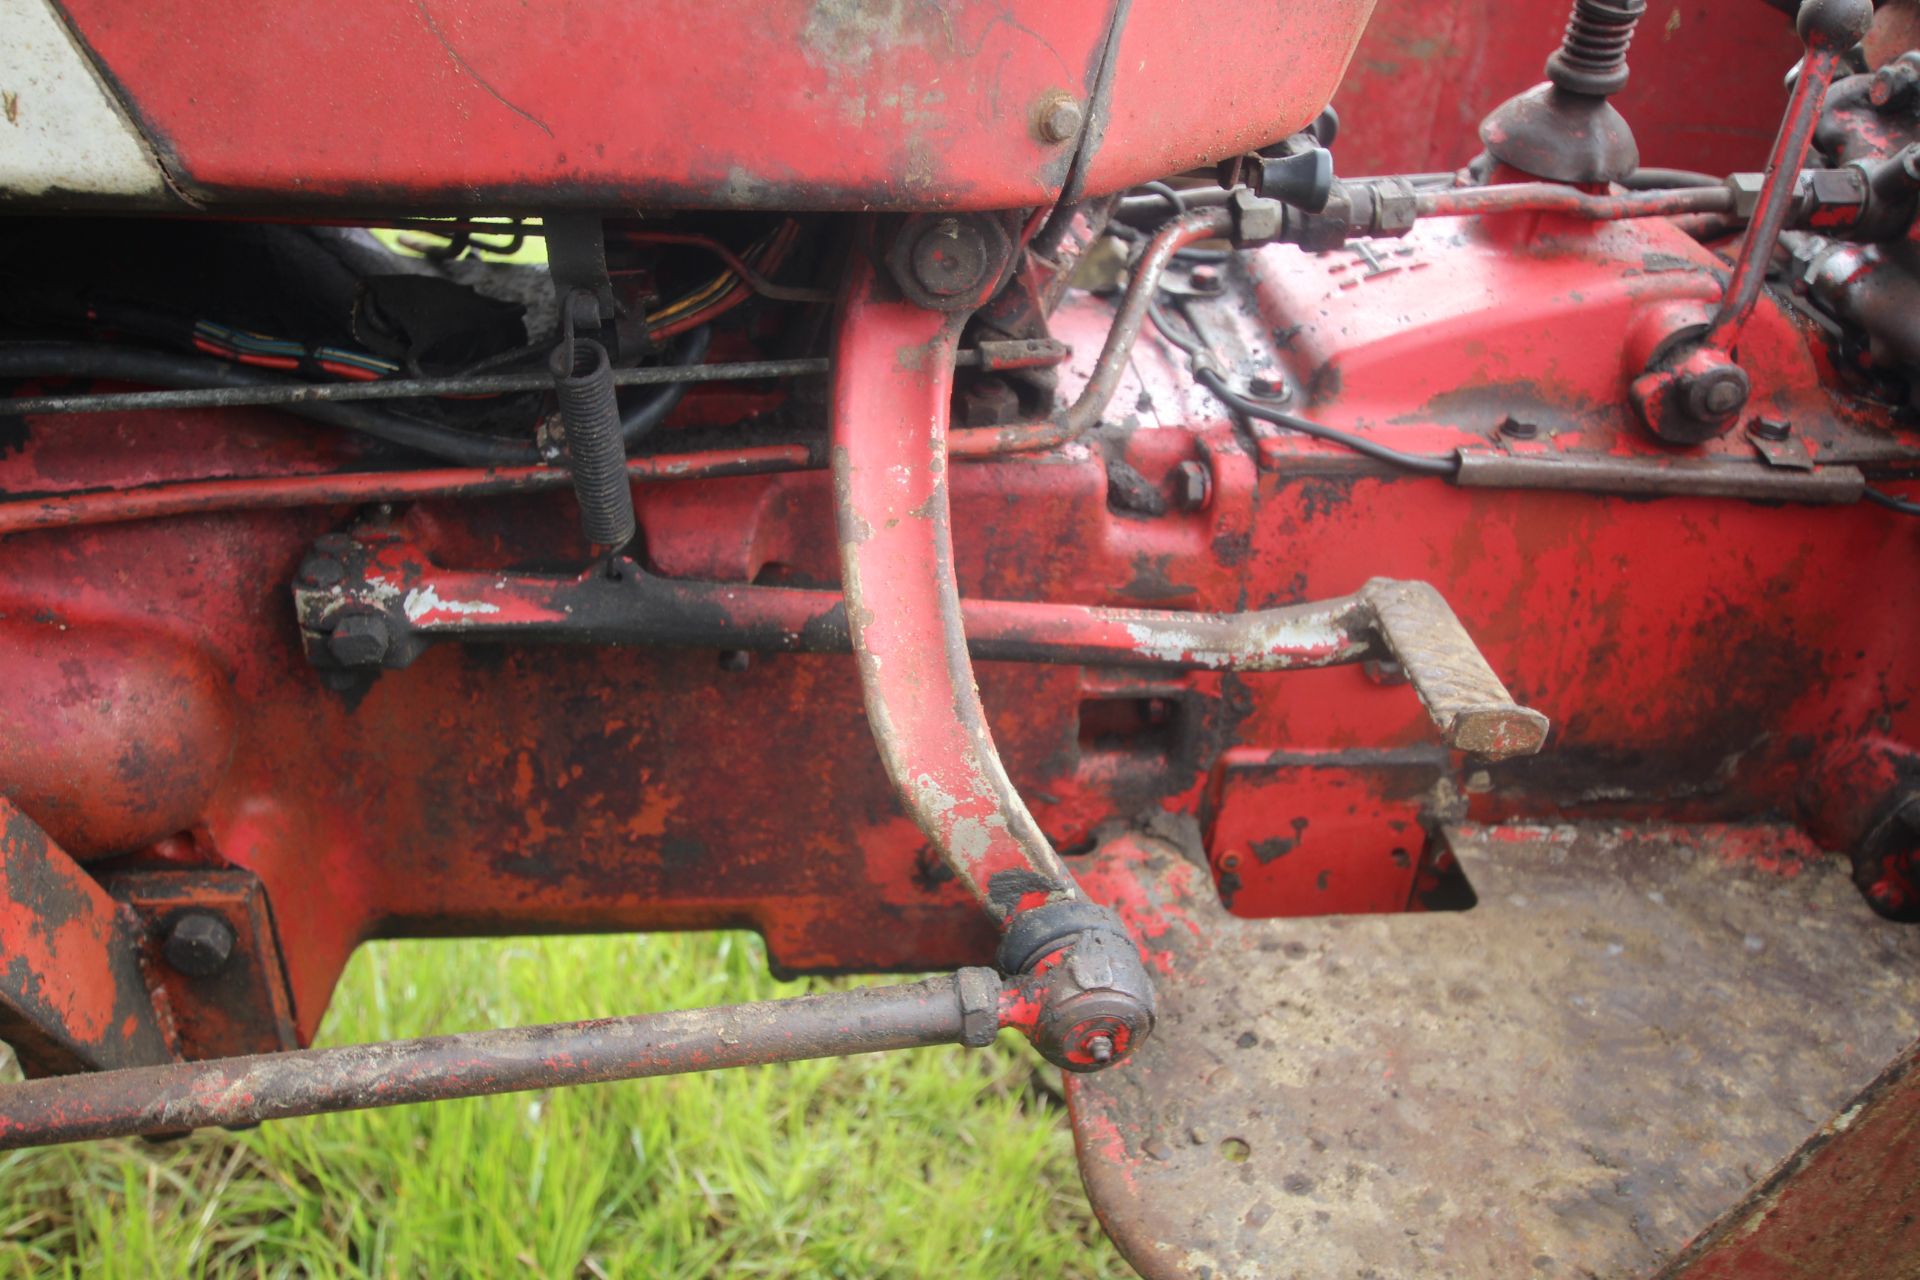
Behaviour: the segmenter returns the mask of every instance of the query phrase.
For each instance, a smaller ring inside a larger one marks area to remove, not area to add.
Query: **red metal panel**
[[[1048,203],[1063,184],[1078,140],[1045,141],[1035,123],[1051,96],[1065,94],[1087,110],[1099,138],[1093,190],[1115,189],[1280,137],[1308,122],[1334,89],[1372,0],[1278,7],[1261,0],[1223,0],[1200,19],[1173,0],[1063,0],[1014,8],[981,0],[941,5],[841,3],[836,0],[680,0],[646,5],[504,0],[348,0],[323,6],[212,0],[64,0],[69,20],[184,192],[203,201],[447,205],[996,209]],[[1112,22],[1125,22],[1107,122],[1096,102]]]
[[[1480,119],[1503,100],[1542,80],[1544,63],[1566,23],[1570,0],[1443,0],[1381,0],[1335,98],[1343,123],[1336,151],[1342,173],[1371,174],[1444,170],[1461,166],[1481,150],[1476,131]],[[1632,126],[1644,164],[1693,168],[1715,173],[1760,167],[1786,99],[1781,79],[1803,52],[1789,17],[1757,0],[1675,0],[1648,6],[1628,57],[1632,79],[1614,101]]]
[[[1206,847],[1224,903],[1236,914],[1260,917],[1396,912],[1407,909],[1427,838],[1421,818],[1433,806],[1432,790],[1447,770],[1444,752],[1366,753],[1273,753],[1237,747],[1224,754],[1215,773],[1218,790]]]

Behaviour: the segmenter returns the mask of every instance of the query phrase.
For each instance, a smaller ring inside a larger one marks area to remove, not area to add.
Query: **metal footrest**
[[[1862,903],[1843,869],[1786,828],[1460,828],[1449,833],[1479,901],[1463,912],[1249,921],[1226,914],[1203,870],[1149,839],[1113,843],[1080,876],[1092,894],[1122,909],[1161,976],[1159,1030],[1129,1063],[1068,1082],[1082,1174],[1101,1220],[1145,1277],[1631,1277],[1656,1269],[1736,1203],[1920,1033],[1920,930],[1879,920]]]

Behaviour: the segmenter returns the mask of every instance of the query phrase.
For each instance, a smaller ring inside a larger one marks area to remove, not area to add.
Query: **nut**
[[[1205,509],[1210,503],[1212,484],[1211,473],[1206,464],[1196,461],[1186,461],[1177,465],[1172,474],[1174,483],[1174,504],[1179,510],[1191,512]]]
[[[391,629],[386,618],[377,614],[351,614],[339,619],[327,638],[328,651],[335,661],[346,667],[377,666],[384,660],[392,644]]]
[[[979,304],[992,285],[998,280],[1013,251],[1005,227],[994,216],[977,214],[923,215],[908,217],[887,250],[887,266],[909,303],[932,310],[949,311],[967,310]]]
[[[978,288],[983,281],[986,261],[986,245],[976,225],[956,218],[945,218],[935,223],[919,236],[914,243],[911,259],[916,280],[927,292],[943,297],[954,297]]]
[[[1265,244],[1279,239],[1285,231],[1285,206],[1279,201],[1256,196],[1249,189],[1239,188],[1233,194],[1230,204],[1234,222],[1233,241],[1237,247]]]
[[[1072,96],[1065,93],[1055,93],[1043,98],[1035,115],[1035,131],[1043,141],[1055,144],[1067,142],[1077,136],[1084,121],[1084,113],[1080,105]]]
[[[230,959],[235,941],[233,931],[221,917],[205,912],[188,912],[174,922],[162,946],[163,956],[170,967],[189,977],[208,977],[220,971]]]

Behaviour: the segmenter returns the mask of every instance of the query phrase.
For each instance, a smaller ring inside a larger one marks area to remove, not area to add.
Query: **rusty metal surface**
[[[749,651],[846,653],[853,641],[841,592],[661,578],[623,557],[568,576],[441,570],[417,546],[388,530],[372,529],[364,541],[334,534],[320,540],[294,580],[294,605],[309,658],[323,668],[405,669],[434,641],[661,645]],[[1491,760],[1538,752],[1549,728],[1544,716],[1515,702],[1441,595],[1426,583],[1375,579],[1347,597],[1237,613],[1107,608],[1037,602],[966,599],[956,602],[966,647],[975,659],[1178,670],[1279,672],[1386,659],[1404,671],[1445,743]],[[335,638],[349,618],[373,626],[384,639],[376,648],[343,659]]]
[[[141,972],[130,916],[29,817],[0,794],[0,1038],[12,1046],[27,1074],[134,1065],[166,1060],[169,1048]]]
[[[191,1060],[270,1052],[298,1047],[290,993],[264,889],[254,874],[241,869],[183,868],[175,870],[122,872],[105,877],[108,894],[134,911],[141,924],[139,951],[156,1004],[163,1009],[179,1055]],[[231,953],[206,972],[188,973],[167,962],[167,935],[188,914],[210,915],[225,924],[232,939]]]
[[[968,654],[954,563],[947,444],[954,352],[964,319],[892,300],[868,258],[855,254],[838,327],[832,394],[832,466],[845,612],[869,720],[881,759],[900,803],[957,878],[999,924],[1018,913],[1080,896],[1057,854],[1016,791],[993,740]]]
[[[1920,1269],[1920,1213],[1914,1212],[1916,1191],[1920,1191],[1920,1042],[1915,1043],[1734,1209],[1660,1274],[1659,1280],[1805,1280],[1844,1276],[1851,1280],[1910,1280]]]
[[[1146,1277],[1634,1277],[1666,1261],[1842,1105],[1920,1031],[1920,935],[1874,917],[1852,891],[1842,865],[1771,829],[1457,828],[1452,841],[1479,900],[1470,911],[1271,922],[1234,921],[1219,908],[1204,874],[1166,846],[1142,839],[1112,844],[1079,873],[1090,894],[1119,906],[1163,976],[1160,1033],[1127,1064],[1068,1086],[1083,1174],[1103,1223]]]
[[[838,991],[753,1003],[166,1065],[21,1083],[0,1089],[0,1150],[136,1134],[163,1134],[295,1116],[940,1044],[984,1042],[976,1032],[981,1013],[998,1007],[1000,982],[991,972],[962,972],[912,983]]]

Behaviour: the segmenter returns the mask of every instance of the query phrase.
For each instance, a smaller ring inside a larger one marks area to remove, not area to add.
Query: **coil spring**
[[[606,349],[594,339],[576,338],[569,332],[550,358],[573,486],[581,509],[582,528],[589,543],[617,552],[631,541],[636,531],[634,507],[627,472],[613,373]]]

